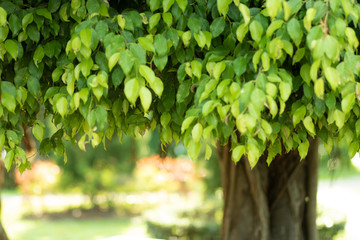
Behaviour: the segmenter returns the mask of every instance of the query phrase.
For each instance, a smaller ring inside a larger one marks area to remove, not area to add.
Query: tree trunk
[[[268,168],[266,161],[266,154],[261,157],[255,168],[251,170],[250,166],[246,158],[243,158],[235,165],[231,159],[230,146],[218,146],[219,160],[222,172],[222,181],[224,196],[224,212],[221,236],[222,240],[317,240],[316,217],[317,169],[318,169],[318,139],[310,140],[310,146],[308,156],[300,162],[300,158],[297,151],[291,151],[287,154],[283,149],[283,154],[276,157]]]

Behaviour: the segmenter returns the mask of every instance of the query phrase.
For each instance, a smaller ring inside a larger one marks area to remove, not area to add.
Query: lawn
[[[24,200],[19,194],[3,194],[2,219],[5,228],[11,240],[92,240],[96,240],[112,236],[123,235],[137,237],[147,237],[145,225],[139,217],[135,218],[119,218],[115,217],[105,218],[83,219],[65,218],[57,220],[37,219],[22,219]]]
[[[137,221],[133,219],[121,219],[114,218],[110,219],[80,220],[73,219],[57,220],[53,221],[39,220],[19,220],[15,222],[6,223],[4,218],[5,226],[8,232],[10,239],[17,240],[62,240],[66,239],[71,240],[80,240],[84,239],[93,240],[119,235],[123,235],[141,237],[146,237],[145,232],[146,230],[141,221]]]

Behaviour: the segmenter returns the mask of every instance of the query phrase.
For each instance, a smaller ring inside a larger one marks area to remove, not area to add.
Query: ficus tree
[[[360,59],[357,53],[358,47],[360,4],[352,0],[267,0],[134,0],[111,1],[101,0],[3,0],[0,4],[0,73],[1,78],[0,125],[0,144],[7,152],[4,161],[7,170],[16,165],[22,172],[31,166],[21,145],[25,126],[30,127],[34,136],[40,143],[39,151],[48,154],[51,150],[66,157],[65,141],[69,141],[85,150],[88,145],[96,146],[111,140],[114,134],[138,136],[150,129],[158,129],[163,144],[181,141],[186,147],[191,158],[209,159],[213,148],[217,151],[222,172],[224,196],[224,216],[221,239],[316,239],[317,144],[320,137],[327,151],[331,151],[334,142],[345,139],[349,146],[349,155],[353,156],[359,149],[360,115],[359,77]],[[44,118],[50,119],[59,129],[54,133],[46,133]]]

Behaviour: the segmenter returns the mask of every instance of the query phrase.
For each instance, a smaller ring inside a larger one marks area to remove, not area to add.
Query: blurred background
[[[142,138],[135,140],[125,136],[121,142],[116,138],[106,146],[106,152],[102,145],[94,149],[90,147],[84,152],[70,144],[66,146],[68,159],[66,165],[62,158],[52,155],[46,158],[35,154],[32,158],[32,170],[24,172],[21,176],[15,169],[5,173],[1,191],[2,205],[2,222],[11,240],[104,239],[116,236],[122,236],[131,239],[153,238],[158,239],[219,239],[220,227],[222,215],[222,196],[220,172],[215,153],[209,160],[190,161],[183,144],[165,146],[167,154],[163,154],[159,135],[156,131],[152,133],[146,133]],[[360,201],[360,156],[349,159],[346,144],[339,143],[329,155],[321,145],[320,149],[320,177],[318,199],[318,226],[320,239],[360,239],[358,224],[360,220],[360,211],[357,206]]]

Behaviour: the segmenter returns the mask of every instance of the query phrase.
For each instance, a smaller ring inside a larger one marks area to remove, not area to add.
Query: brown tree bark
[[[255,168],[251,170],[250,166],[246,158],[243,158],[235,165],[231,159],[230,146],[218,146],[219,161],[222,171],[222,182],[224,194],[224,212],[221,236],[222,240],[317,240],[316,217],[317,169],[318,167],[318,139],[310,140],[310,146],[307,158],[301,161],[297,151],[283,152],[283,154],[276,157],[268,168],[266,161],[266,153],[261,157]]]

